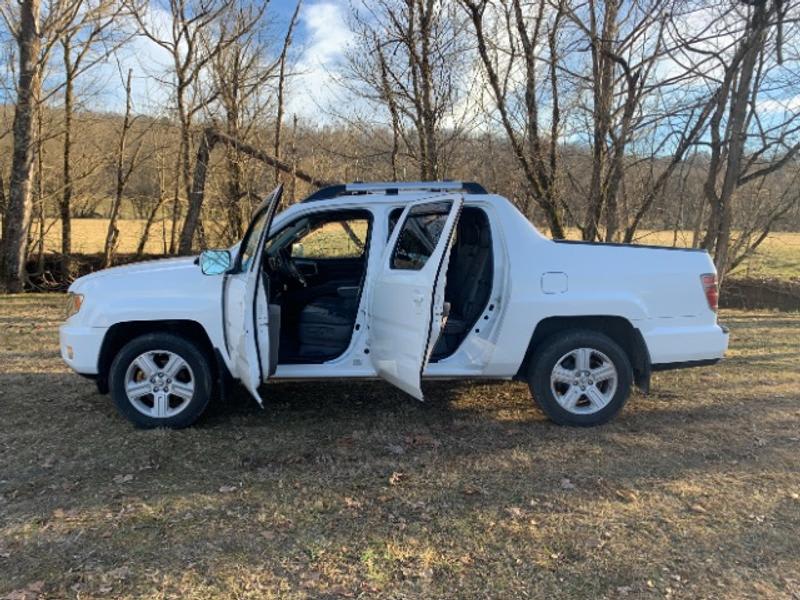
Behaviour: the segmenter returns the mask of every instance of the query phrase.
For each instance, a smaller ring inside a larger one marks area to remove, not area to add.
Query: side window
[[[424,267],[438,243],[449,214],[452,202],[440,202],[418,206],[412,209],[402,226],[397,242],[391,257],[391,269],[420,270]]]
[[[292,245],[292,258],[324,259],[343,258],[358,258],[364,255],[368,235],[369,221],[365,219],[347,219],[322,223],[295,241]]]

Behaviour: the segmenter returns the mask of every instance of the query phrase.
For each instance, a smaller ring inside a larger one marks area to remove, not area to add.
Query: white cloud
[[[293,70],[296,74],[292,76],[287,85],[287,116],[297,113],[299,117],[317,122],[324,120],[323,113],[334,104],[338,89],[335,79],[336,70],[353,38],[347,23],[348,4],[334,0],[323,0],[304,5],[299,16],[297,57]],[[102,103],[105,110],[122,112],[125,106],[124,87],[118,72],[117,61],[124,76],[132,69],[132,93],[134,109],[138,113],[162,114],[171,107],[172,88],[171,84],[172,58],[169,51],[145,36],[136,35],[116,53],[116,58],[98,66],[97,75],[105,90]],[[166,39],[170,37],[171,13],[152,1],[144,18],[145,24],[154,35]]]
[[[345,14],[346,6],[338,2],[324,1],[305,5],[302,9],[299,17],[301,26],[304,30],[305,43],[300,55],[295,69],[298,74],[293,77],[289,85],[288,113],[319,120],[321,112],[330,106],[336,96],[335,70],[345,54],[354,36],[347,24]]]

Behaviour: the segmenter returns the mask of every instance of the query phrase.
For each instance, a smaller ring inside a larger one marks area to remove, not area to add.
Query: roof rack
[[[448,191],[462,191],[466,193],[478,195],[487,194],[486,189],[480,184],[473,182],[449,181],[421,181],[417,182],[375,182],[369,183],[357,182],[346,184],[338,184],[325,187],[313,193],[304,199],[302,203],[331,199],[346,195],[359,195],[382,192],[386,195],[398,195],[402,193],[425,191],[443,192]]]

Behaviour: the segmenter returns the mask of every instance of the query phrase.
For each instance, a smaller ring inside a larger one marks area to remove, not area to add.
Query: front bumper
[[[60,350],[62,358],[74,371],[84,375],[98,375],[98,366],[101,346],[106,333],[107,328],[73,326],[65,324],[59,328]]]

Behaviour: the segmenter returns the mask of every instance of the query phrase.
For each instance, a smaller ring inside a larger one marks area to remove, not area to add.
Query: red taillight
[[[710,309],[716,312],[718,309],[719,294],[716,274],[703,274],[701,277],[702,286]]]

